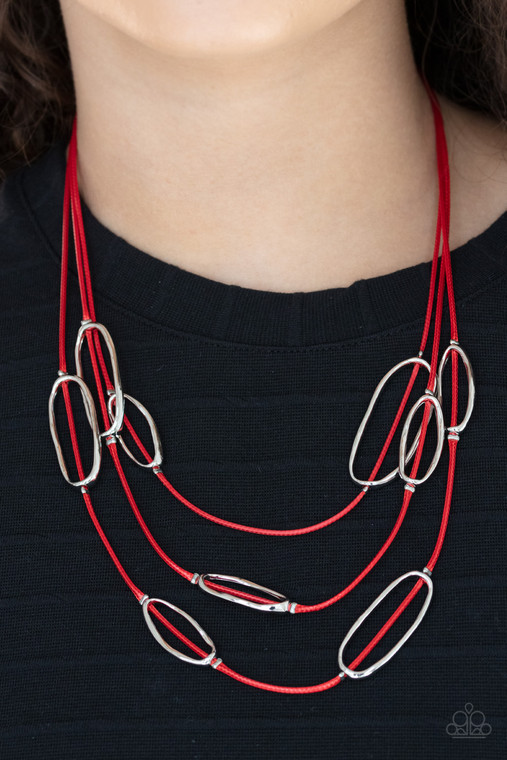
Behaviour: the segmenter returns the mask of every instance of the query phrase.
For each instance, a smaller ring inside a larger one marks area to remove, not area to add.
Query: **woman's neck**
[[[429,100],[414,66],[402,3],[361,1],[330,25],[301,37],[298,42],[245,55],[171,55],[142,44],[76,3],[61,1],[71,55],[77,97],[79,180],[82,195],[97,219],[130,243],[156,257],[209,278],[256,289],[290,292],[345,286],[358,279],[382,274],[432,258],[438,195],[433,123]]]

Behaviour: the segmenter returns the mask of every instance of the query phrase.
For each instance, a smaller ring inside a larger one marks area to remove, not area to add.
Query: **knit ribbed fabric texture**
[[[7,759],[98,760],[283,758],[355,759],[504,758],[507,750],[506,545],[507,509],[507,211],[485,231],[451,253],[460,342],[473,364],[477,393],[473,416],[460,439],[448,532],[433,577],[434,597],[420,626],[397,655],[373,676],[312,695],[283,695],[252,689],[210,668],[189,666],[166,653],[149,633],[140,608],[118,574],[88,516],[81,493],[63,480],[49,431],[48,398],[58,370],[58,316],[65,144],[59,141],[36,162],[11,174],[0,189],[0,500],[0,757]],[[151,411],[163,440],[165,476],[186,499],[215,515],[249,525],[282,529],[302,527],[334,515],[354,498],[360,488],[349,476],[348,461],[353,439],[377,383],[396,363],[418,353],[432,268],[430,261],[342,288],[293,293],[260,291],[214,281],[151,257],[104,227],[81,200],[98,321],[109,329],[117,350],[123,387]],[[337,649],[353,622],[391,581],[409,570],[423,570],[438,534],[447,478],[448,444],[431,479],[417,488],[398,536],[375,568],[340,602],[316,614],[267,614],[217,599],[173,573],[149,546],[130,509],[106,446],[98,481],[91,489],[93,505],[111,542],[133,580],[144,592],[170,601],[194,616],[211,636],[223,661],[245,676],[286,686],[312,685],[338,675]],[[320,603],[348,585],[380,549],[396,521],[404,494],[401,478],[369,491],[357,507],[331,527],[303,536],[270,537],[229,530],[195,514],[119,451],[138,506],[158,542],[176,562],[189,571],[232,574],[268,586],[303,604]],[[409,366],[388,385],[366,431],[356,463],[358,477],[369,477],[410,375]],[[371,615],[346,650],[346,663],[354,659],[412,587],[407,581]],[[81,316],[75,264],[71,246],[67,330],[69,370],[74,372],[73,347]],[[360,668],[388,652],[415,618],[425,596],[423,590]],[[483,713],[488,735],[450,736],[468,704]],[[396,466],[399,430],[380,474]],[[444,414],[449,421],[450,365],[445,374]],[[419,372],[411,404],[424,392],[427,375]],[[460,413],[466,406],[466,377],[460,366]],[[420,473],[432,457],[432,422]],[[449,320],[445,311],[440,351],[449,343]],[[88,428],[82,424],[78,432],[86,451]]]

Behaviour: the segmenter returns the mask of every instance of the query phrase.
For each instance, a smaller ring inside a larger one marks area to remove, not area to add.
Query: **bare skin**
[[[210,279],[261,290],[300,292],[347,286],[358,279],[377,276],[432,259],[438,196],[433,123],[428,98],[413,64],[402,0],[318,0],[296,3],[291,0],[186,0],[116,0],[60,0],[70,49],[77,97],[80,192],[97,218],[116,234],[153,256]],[[440,98],[449,147],[451,175],[451,249],[459,246],[488,227],[507,207],[507,133],[488,117],[478,115]]]

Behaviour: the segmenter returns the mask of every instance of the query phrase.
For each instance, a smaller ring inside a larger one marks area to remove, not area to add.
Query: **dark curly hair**
[[[76,106],[71,67],[64,25],[58,0],[0,0],[0,181],[16,167],[33,161],[57,139],[69,138]],[[503,127],[507,129],[507,0],[405,0],[408,24],[416,64],[435,91],[466,107],[493,115]]]

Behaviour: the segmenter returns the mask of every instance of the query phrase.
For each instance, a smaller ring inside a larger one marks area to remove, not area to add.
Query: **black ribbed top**
[[[316,694],[292,696],[255,690],[212,670],[182,663],[163,650],[146,629],[140,608],[115,569],[88,516],[80,492],[63,481],[48,428],[48,397],[58,369],[58,310],[65,143],[58,142],[36,162],[13,173],[0,189],[0,500],[0,757],[10,760],[102,760],[282,758],[366,760],[370,759],[505,758],[507,528],[507,211],[486,230],[451,253],[460,341],[472,364],[478,391],[473,415],[459,442],[449,526],[433,576],[434,595],[421,625],[393,660],[371,677]],[[111,331],[117,350],[123,387],[151,410],[164,447],[163,472],[180,495],[214,515],[255,526],[290,530],[323,520],[346,506],[359,492],[347,469],[353,439],[377,382],[398,362],[418,353],[432,268],[430,261],[382,276],[316,292],[278,293],[220,283],[154,258],[103,227],[82,201],[97,316]],[[336,604],[320,612],[302,615],[260,613],[207,595],[169,569],[149,546],[133,515],[105,446],[100,476],[91,490],[93,506],[120,560],[141,590],[172,602],[194,616],[213,639],[223,662],[248,677],[288,686],[312,685],[335,677],[339,645],[354,621],[392,580],[427,563],[438,535],[447,478],[448,444],[431,479],[417,488],[397,537],[373,570]],[[121,460],[138,505],[155,538],[172,559],[191,572],[229,573],[268,586],[303,604],[319,603],[347,587],[382,547],[399,515],[404,488],[400,478],[369,492],[355,509],[328,528],[303,536],[276,538],[229,530],[197,515],[120,452]],[[410,369],[405,369],[386,388],[363,438],[355,466],[359,477],[368,477],[397,409]],[[411,587],[406,582],[371,615],[346,649],[349,664],[387,619]],[[490,733],[456,740],[449,733],[468,703],[483,714]],[[67,329],[69,369],[81,314],[75,267],[71,257]],[[413,621],[424,596],[423,591],[361,667],[387,653]],[[76,394],[77,433],[86,453],[87,430]],[[380,474],[397,465],[398,432]],[[59,416],[59,428],[69,467],[73,461],[64,423]],[[426,377],[421,369],[412,396],[413,402],[424,391]],[[434,435],[431,428],[420,471],[430,462]],[[445,373],[444,416],[449,419],[449,368]],[[460,414],[467,404],[464,372],[459,385]],[[448,314],[444,314],[441,350],[449,343]],[[145,440],[146,432],[129,403],[127,410]]]

